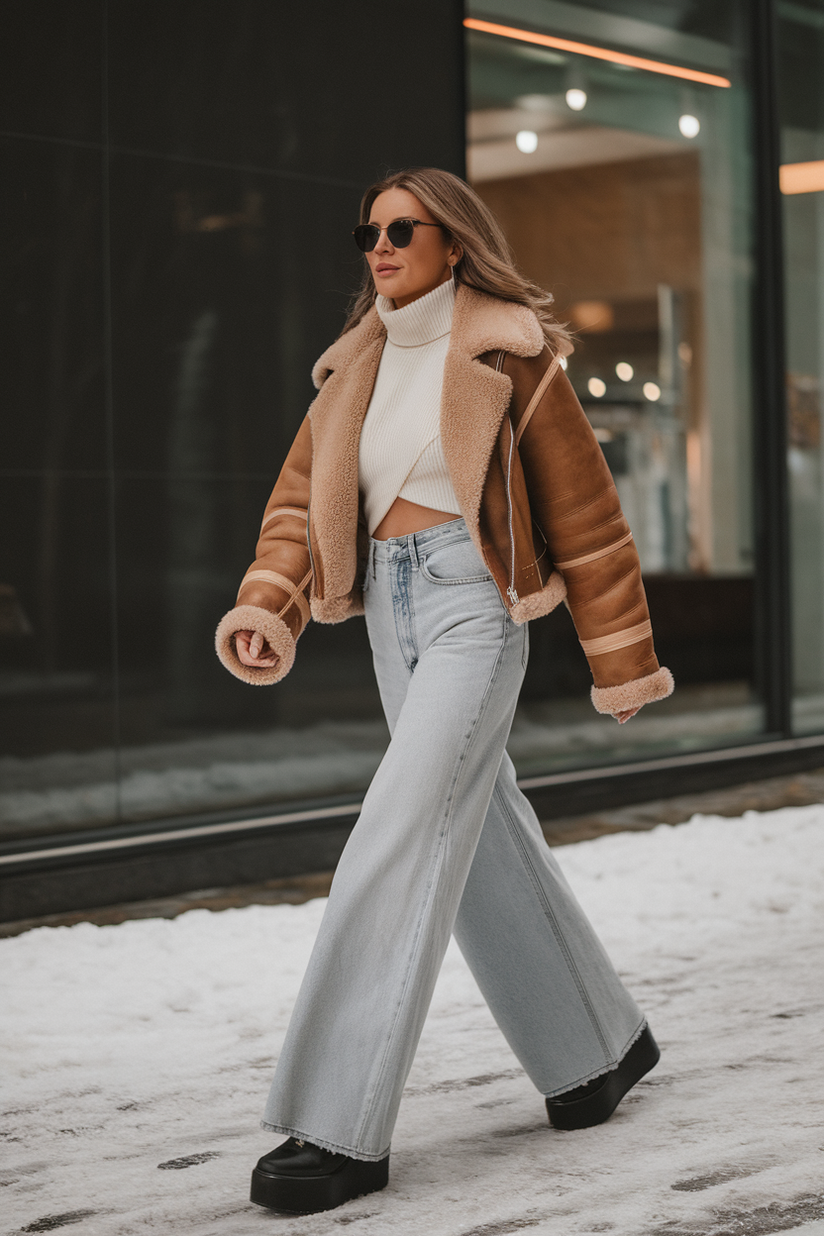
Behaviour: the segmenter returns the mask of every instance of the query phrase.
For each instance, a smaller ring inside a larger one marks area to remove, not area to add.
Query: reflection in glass
[[[656,750],[708,746],[735,741],[762,729],[762,712],[753,683],[752,575],[753,571],[750,406],[751,191],[747,95],[740,76],[741,51],[731,31],[742,28],[736,2],[692,4],[688,26],[680,6],[659,6],[658,25],[648,20],[650,6],[616,0],[572,5],[551,0],[494,0],[472,0],[468,25],[470,99],[468,165],[470,179],[500,219],[524,271],[555,294],[559,317],[571,324],[578,340],[567,370],[608,461],[641,556],[660,658],[674,670],[678,689],[674,697],[619,730],[612,721],[590,716],[574,636],[564,615],[532,624],[533,660],[512,742],[527,720],[542,727],[532,758],[521,758],[519,769],[538,765],[584,762]],[[533,155],[520,156],[511,136],[528,129],[538,136]]]
[[[804,4],[779,4],[779,72],[781,143],[781,179],[785,250],[787,387],[789,440],[788,446],[792,555],[792,603],[794,666],[793,726],[799,734],[824,730],[824,470],[822,463],[821,413],[824,378],[824,98],[821,87],[824,56],[824,3],[809,0]]]

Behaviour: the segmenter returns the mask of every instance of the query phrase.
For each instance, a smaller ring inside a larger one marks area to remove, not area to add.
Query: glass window
[[[824,378],[824,94],[821,87],[824,62],[824,2],[808,0],[804,3],[779,3],[779,81],[781,137],[781,183],[785,248],[785,306],[788,416],[789,441],[788,448],[792,558],[792,611],[794,662],[793,723],[799,734],[824,730],[824,495],[822,483],[821,391]]]
[[[0,405],[5,413],[0,474],[0,844],[103,828],[208,814],[263,813],[296,799],[308,804],[364,790],[388,741],[363,622],[308,627],[293,671],[278,688],[255,692],[226,673],[214,656],[214,631],[252,557],[265,501],[312,397],[311,366],[339,332],[364,263],[351,238],[361,194],[380,162],[462,164],[461,38],[452,5],[419,0],[412,25],[401,6],[386,6],[383,37],[418,38],[430,72],[422,78],[416,53],[395,65],[387,106],[375,110],[371,52],[347,6],[64,4],[48,1],[16,7],[13,36],[0,45],[8,115],[0,147],[4,189],[4,334],[11,342],[0,371]]]
[[[554,0],[472,0],[469,7],[469,178],[502,222],[523,271],[554,293],[559,317],[572,325],[578,340],[567,370],[613,473],[642,560],[660,660],[676,674],[677,694],[619,729],[612,720],[594,717],[587,696],[588,671],[565,612],[532,625],[533,659],[511,745],[520,770],[613,758],[636,753],[729,744],[761,730],[764,718],[754,685],[751,405],[752,181],[748,96],[741,77],[743,12],[737,3],[561,3]]]

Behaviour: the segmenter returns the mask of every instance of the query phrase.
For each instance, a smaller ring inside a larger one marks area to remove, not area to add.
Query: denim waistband
[[[416,566],[419,556],[435,546],[471,538],[464,519],[460,517],[443,523],[417,532],[383,540],[370,539],[369,552],[369,563],[372,568],[376,562],[388,563],[409,560]]]

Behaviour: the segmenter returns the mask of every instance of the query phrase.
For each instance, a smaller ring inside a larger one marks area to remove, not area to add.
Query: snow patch
[[[280,1236],[328,1236],[350,1223],[365,1236],[498,1236],[522,1230],[557,1236],[720,1236],[725,1233],[819,1232],[824,1218],[824,1139],[821,1128],[824,937],[824,806],[811,806],[731,819],[696,816],[689,824],[605,837],[558,850],[561,863],[626,981],[647,1013],[663,1053],[660,1065],[633,1090],[609,1122],[595,1129],[566,1134],[548,1128],[543,1106],[497,1029],[456,947],[448,951],[395,1131],[389,1189],[320,1216],[276,1219],[246,1202],[250,1168],[274,1141],[257,1128],[265,1093],[325,902],[190,912],[174,920],[136,920],[108,927],[41,928],[0,942],[3,1103],[0,1125],[4,1233],[79,1230],[86,1236],[131,1236],[136,1232],[202,1236],[254,1236],[274,1220]]]

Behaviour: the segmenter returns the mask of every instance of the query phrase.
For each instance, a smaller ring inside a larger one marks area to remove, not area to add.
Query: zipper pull
[[[517,605],[519,601],[519,597],[517,592],[511,584],[507,589],[507,595],[510,601],[513,606]]]

